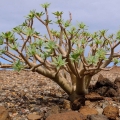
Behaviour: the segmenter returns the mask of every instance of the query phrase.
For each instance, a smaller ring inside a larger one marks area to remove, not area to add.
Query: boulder
[[[81,113],[83,115],[87,117],[89,115],[97,115],[98,113],[98,112],[95,108],[91,108],[88,106],[84,106],[80,108],[79,113]]]
[[[87,120],[108,120],[108,118],[106,116],[102,115],[91,115],[87,117]]]
[[[117,87],[118,96],[120,97],[120,77],[117,77],[114,82]]]
[[[73,111],[69,111],[67,112],[55,114],[52,114],[45,119],[47,120],[86,120],[85,116],[84,116],[81,114],[77,112]]]
[[[95,85],[96,88],[99,88],[105,86],[112,87],[113,89],[114,85],[108,78],[105,78],[100,74],[98,78],[98,80]]]
[[[29,120],[40,120],[41,118],[41,116],[39,115],[35,115],[37,114],[30,113],[30,115],[29,113],[27,117],[28,119]]]
[[[86,95],[85,94],[85,99],[90,100],[96,101],[95,100],[97,101],[98,100],[103,100],[103,97],[98,94],[99,93],[92,92],[90,93]]]
[[[104,76],[100,74],[98,78],[98,80],[95,85],[89,88],[89,91],[92,92],[94,91],[95,92],[101,95],[101,96],[108,97],[117,97],[118,95],[118,90],[117,92],[118,86],[116,85],[119,83],[117,82],[116,81],[117,84],[115,84],[115,82],[112,82],[107,78],[103,77]],[[115,80],[118,81],[119,81],[120,80]]]
[[[108,118],[112,120],[116,120],[117,117],[119,117],[119,108],[111,105],[106,106],[103,110],[103,114],[108,117]]]
[[[0,120],[11,120],[11,119],[8,112],[4,106],[0,106]]]

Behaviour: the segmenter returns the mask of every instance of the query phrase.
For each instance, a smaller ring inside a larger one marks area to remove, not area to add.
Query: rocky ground
[[[93,77],[93,79],[90,88],[89,87],[90,92],[89,94],[85,96],[85,106],[78,108],[82,105],[80,99],[77,100],[71,105],[68,99],[68,97],[66,93],[56,84],[49,79],[44,77],[38,73],[25,71],[18,72],[12,71],[0,70],[0,120],[46,120],[86,120],[107,120],[109,119],[120,120],[120,80],[119,75],[120,68],[115,68],[108,72],[102,72]],[[75,111],[71,110],[70,106],[72,106],[74,110]],[[96,82],[98,78],[98,82],[96,84]],[[108,78],[110,79],[105,79]]]

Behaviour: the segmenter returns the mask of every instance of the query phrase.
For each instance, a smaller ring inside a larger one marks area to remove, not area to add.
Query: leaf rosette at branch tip
[[[0,45],[3,45],[4,41],[4,39],[1,35],[0,37]]]
[[[53,13],[55,16],[60,17],[62,16],[63,12],[61,12],[57,11]]]
[[[40,48],[44,45],[44,41],[41,39],[35,39],[37,40],[32,43],[37,47],[41,47]]]
[[[50,6],[50,3],[45,3],[40,5],[42,6],[42,7],[46,9],[47,8]]]
[[[81,39],[80,41],[81,45],[83,45],[87,43],[88,42],[84,39]]]
[[[24,30],[24,34],[28,35],[26,36],[30,36],[34,35],[35,31],[35,29],[34,28],[26,27]]]
[[[70,30],[67,31],[72,35],[75,34],[76,30],[76,29],[73,25],[70,29]]]
[[[101,36],[104,36],[108,30],[101,30],[99,31]]]
[[[90,57],[86,57],[88,58],[86,59],[89,65],[93,65],[96,66],[99,61],[98,56],[88,56]]]
[[[1,37],[4,39],[8,39],[6,40],[10,43],[14,43],[17,39],[15,37],[13,32],[9,31],[5,33],[2,32]]]
[[[83,54],[84,50],[83,48],[77,48],[77,49],[73,51],[70,55],[70,59],[73,61],[74,61],[78,62],[80,58],[81,55]]]
[[[0,56],[1,55],[5,53],[6,52],[5,48],[1,48],[3,49],[0,48]]]
[[[116,39],[120,40],[120,30],[119,30],[116,35]]]
[[[18,26],[14,28],[13,27],[13,32],[15,32],[19,34],[23,31],[24,27],[22,26]]]
[[[36,46],[33,42],[33,44],[31,44],[28,46],[27,47],[27,54],[30,56],[32,56],[36,54],[37,52]]]
[[[113,60],[112,60],[116,66],[117,65],[120,64],[120,59],[118,58],[113,58]]]
[[[77,26],[81,29],[82,29],[86,30],[87,26],[82,22],[80,24],[79,22]]]
[[[100,45],[104,42],[103,41],[99,39],[95,39],[95,43],[96,45]]]
[[[19,72],[20,70],[24,69],[25,65],[24,67],[24,62],[23,64],[20,60],[16,60],[13,64],[13,69]]]
[[[47,40],[49,41],[44,44],[45,47],[43,47],[47,50],[52,50],[57,48],[56,43],[55,41]]]
[[[52,64],[56,66],[56,67],[58,71],[61,67],[66,65],[67,64],[66,59],[64,59],[63,60],[62,55],[60,55],[56,57],[53,57],[53,61]]]
[[[27,24],[27,20],[26,20],[20,25],[18,26],[26,27],[28,23]]]
[[[70,21],[68,20],[64,22],[63,23],[64,27],[66,28],[70,26],[71,26]]]
[[[13,43],[15,44],[10,44],[11,48],[11,49],[16,50],[18,49],[20,45],[18,44],[20,43]]]
[[[41,13],[36,12],[35,15],[37,15],[39,17],[43,16],[45,13],[43,12],[39,12]]]
[[[35,15],[35,10],[31,11],[30,12],[27,16],[24,16],[29,20],[34,18],[35,17],[34,13]]]

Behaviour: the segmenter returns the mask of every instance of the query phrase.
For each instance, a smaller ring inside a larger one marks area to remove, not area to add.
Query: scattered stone
[[[46,120],[86,120],[86,117],[81,114],[77,112],[71,111],[62,113],[54,114],[53,114],[47,117]]]
[[[114,82],[119,89],[120,87],[120,77],[117,77]]]
[[[97,102],[96,101],[92,101],[92,102],[88,100],[85,101],[85,106],[87,106],[91,108],[95,107],[97,104]]]
[[[87,118],[87,120],[108,120],[108,118],[106,116],[102,115],[89,115]]]
[[[97,110],[99,115],[102,115],[103,111],[104,110],[100,107],[96,107],[95,109]]]
[[[59,112],[59,108],[56,104],[56,106],[53,106],[49,109],[51,110],[46,111],[46,116],[48,116],[52,114],[58,114]]]
[[[11,120],[8,112],[4,106],[0,106],[0,120]]]
[[[114,82],[117,87],[118,97],[120,97],[120,77],[117,77]]]
[[[85,106],[89,106],[91,104],[90,100],[86,100],[85,102]]]
[[[41,116],[39,115],[35,115],[37,114],[30,113],[30,115],[29,113],[27,117],[28,119],[29,120],[37,120],[41,119]]]
[[[1,70],[0,73],[0,79],[1,83],[0,88],[0,106],[5,106],[5,108],[7,108],[9,112],[9,116],[10,116],[12,120],[28,120],[27,117],[30,113],[41,116],[41,120],[45,120],[48,115],[55,114],[63,113],[70,110],[70,101],[66,101],[69,99],[68,96],[57,84],[50,80],[35,72],[34,73],[29,71],[22,71],[18,73],[14,71],[5,71]],[[98,92],[93,94],[94,91],[95,93],[98,89],[99,88],[95,88],[94,84],[91,89],[92,92],[88,94],[86,98],[84,97],[86,96],[76,96],[76,100],[72,101],[71,105],[73,109],[78,111],[83,105],[87,106],[92,110],[93,108],[97,110],[98,114],[100,115],[105,107],[109,105],[111,105],[119,107],[119,116],[120,116],[120,93],[119,80],[117,77],[114,83],[113,81],[109,87],[108,83],[104,83],[102,87],[99,87],[100,93],[105,96],[111,96],[109,97],[104,97],[103,101],[102,98],[100,100],[100,94],[98,97],[97,95]],[[117,96],[116,97],[115,92],[118,92]],[[116,120],[120,120],[120,117],[117,118]],[[101,79],[102,81],[102,77],[98,79],[100,80]],[[74,96],[71,97],[75,98]],[[104,91],[107,90],[106,92]],[[110,97],[113,96],[115,97]]]
[[[104,78],[103,75],[100,74],[98,78],[98,80],[95,86],[97,88],[99,88],[105,86],[112,87],[113,89],[114,85],[108,78]]]
[[[110,119],[115,120],[118,116],[119,118],[119,108],[111,105],[108,106],[103,109],[103,114],[105,115]]]
[[[72,102],[71,100],[71,109],[74,110],[79,110],[81,106],[84,106],[85,104],[85,97],[83,96],[78,96],[80,97],[76,99]]]
[[[92,115],[97,115],[98,113],[98,112],[95,108],[91,108],[87,106],[84,106],[80,108],[79,113],[80,113],[85,116]]]
[[[64,109],[69,110],[71,110],[71,104],[69,100],[64,100],[63,105]]]
[[[95,92],[96,92],[102,96],[109,97],[116,97],[117,95],[117,91],[111,87],[109,86],[104,86],[100,87],[97,87],[99,88],[95,87]]]
[[[85,96],[86,99],[89,100],[95,100],[93,101],[97,100],[95,101],[99,100],[102,100],[104,98],[97,93],[93,92],[91,93],[90,93],[86,95]]]

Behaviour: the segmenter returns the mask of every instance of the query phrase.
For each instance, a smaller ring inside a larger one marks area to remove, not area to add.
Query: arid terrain
[[[36,114],[40,116],[39,117],[41,116],[41,120],[47,119],[46,118],[46,117],[53,113],[60,113],[58,112],[69,110],[64,104],[65,104],[68,97],[66,93],[55,83],[49,79],[37,73],[29,71],[22,71],[18,73],[18,72],[10,70],[8,70],[2,69],[4,70],[0,70],[0,106],[4,106],[8,109],[9,113],[9,115],[12,119],[13,120],[28,120],[30,116],[28,115],[32,113],[32,115]],[[107,77],[110,81],[114,82],[117,77],[120,77],[120,67],[115,67],[109,71],[102,71],[94,76],[93,77],[91,83],[91,84],[95,84],[98,79],[99,75],[102,74],[106,79]],[[100,103],[107,101],[106,100],[106,98],[105,100]],[[116,103],[114,104],[118,104],[120,103]]]

